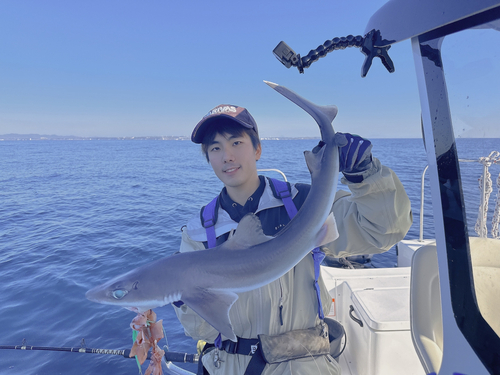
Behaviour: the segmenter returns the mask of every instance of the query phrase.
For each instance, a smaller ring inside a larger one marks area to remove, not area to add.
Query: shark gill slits
[[[113,298],[118,299],[118,300],[123,298],[129,292],[126,290],[121,289],[117,289],[112,292],[112,294]]]
[[[138,289],[138,281],[134,282],[134,283],[132,287],[135,291],[136,290]]]

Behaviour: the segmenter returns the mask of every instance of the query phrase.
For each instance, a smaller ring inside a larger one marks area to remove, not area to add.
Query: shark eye
[[[116,299],[122,299],[128,292],[127,290],[119,289],[112,291],[112,296]]]

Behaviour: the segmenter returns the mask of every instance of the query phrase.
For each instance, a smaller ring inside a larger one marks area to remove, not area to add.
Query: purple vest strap
[[[320,288],[318,282],[318,281],[320,274],[320,268],[321,262],[322,262],[326,255],[321,251],[319,247],[316,247],[316,248],[312,250],[312,254],[314,262],[315,275],[315,279],[314,284],[318,302],[318,314],[319,318],[323,320],[324,319],[324,315],[322,303],[320,295]]]
[[[284,205],[288,215],[291,220],[298,212],[294,203],[292,199],[290,190],[288,188],[288,184],[285,182],[280,180],[270,179],[278,196],[282,201]]]
[[[216,246],[215,222],[215,209],[217,204],[218,196],[217,196],[207,205],[205,207],[202,214],[203,218],[203,225],[206,230],[208,246],[208,248],[212,248]]]

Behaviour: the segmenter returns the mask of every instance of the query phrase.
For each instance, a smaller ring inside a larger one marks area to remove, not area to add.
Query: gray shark
[[[322,142],[311,151],[304,151],[307,164],[311,174],[311,189],[302,207],[288,225],[274,237],[264,236],[259,219],[253,214],[246,215],[240,222],[234,235],[221,245],[208,250],[174,254],[132,270],[88,291],[86,295],[87,299],[99,303],[119,306],[140,312],[181,300],[227,338],[236,341],[229,316],[229,310],[238,298],[237,294],[261,287],[279,278],[293,268],[314,248],[333,241],[339,236],[333,216],[330,212],[337,188],[339,155],[332,123],[337,113],[337,106],[317,106],[284,87],[265,81],[272,88],[302,108],[316,120],[320,128]]]

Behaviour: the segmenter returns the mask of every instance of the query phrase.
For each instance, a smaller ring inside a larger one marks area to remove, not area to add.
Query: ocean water
[[[177,251],[180,241],[180,227],[218,193],[222,186],[196,145],[186,141],[23,141],[0,143],[0,345],[20,345],[24,339],[32,346],[79,347],[83,337],[88,348],[125,349],[132,346],[130,323],[135,314],[127,310],[93,303],[85,299],[85,291],[114,276]],[[139,371],[134,360],[116,356],[71,353],[0,350],[0,374],[86,374],[90,373],[135,374]],[[373,139],[373,154],[398,174],[412,202],[415,221],[406,238],[418,238],[420,207],[420,184],[421,174],[427,162],[422,139]],[[316,144],[313,140],[263,141],[263,153],[259,168],[280,168],[292,182],[309,182],[310,178],[302,153]],[[159,319],[163,319],[171,350],[195,353],[195,343],[185,336],[170,305],[156,309]],[[483,168],[477,164],[467,164],[462,166],[468,221],[472,233],[479,203],[478,178]],[[457,143],[460,158],[478,158],[500,148],[500,139],[459,139]],[[430,190],[427,185],[424,214],[426,237],[433,237],[433,228]],[[394,267],[396,260],[395,250],[374,257],[373,265],[377,267]],[[495,180],[500,170],[492,166],[492,175]],[[491,199],[495,200],[497,190],[495,186]],[[194,370],[194,365],[182,365],[188,369]]]

